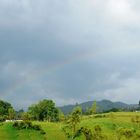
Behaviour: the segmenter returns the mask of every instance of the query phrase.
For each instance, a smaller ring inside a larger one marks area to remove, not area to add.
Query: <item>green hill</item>
[[[138,105],[134,104],[126,104],[122,102],[113,102],[109,100],[100,100],[102,101],[97,101],[97,112],[102,112],[107,111],[113,108],[121,109],[126,110],[127,110],[138,107]],[[72,110],[76,105],[68,105],[60,107],[59,108],[65,113],[63,114],[67,114],[71,112]],[[94,101],[87,101],[89,102],[85,102],[77,105],[81,106],[84,112],[86,111],[86,109],[91,107]]]
[[[129,136],[129,140],[139,140],[140,138],[140,134],[139,127],[140,129],[139,123],[136,123],[132,122],[132,118],[135,117],[140,119],[140,113],[138,112],[117,112],[115,113],[109,113],[101,114],[86,116],[82,116],[81,121],[82,122],[78,125],[79,129],[81,127],[86,127],[92,130],[93,130],[96,125],[100,125],[102,129],[102,133],[107,136],[107,140],[114,140],[118,139],[119,135],[118,130],[124,128],[125,131],[129,133],[126,134],[131,134],[132,131],[130,130],[134,130],[132,135]],[[0,123],[0,140],[68,140],[68,139],[62,129],[65,125],[65,123],[63,122],[56,123],[44,122],[32,122],[35,124],[39,124],[46,133],[45,135],[41,135],[38,131],[32,130],[18,130],[12,127],[12,123]],[[77,140],[85,140],[85,139],[84,135],[81,135],[74,139]],[[123,136],[121,140],[128,140],[128,138],[126,138]]]

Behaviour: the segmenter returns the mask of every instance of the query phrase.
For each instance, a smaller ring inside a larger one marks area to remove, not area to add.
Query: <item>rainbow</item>
[[[93,52],[91,51],[82,51],[73,55],[69,58],[59,62],[60,63],[54,63],[50,65],[45,69],[42,69],[38,71],[31,74],[29,74],[31,75],[22,80],[17,82],[17,83],[12,84],[8,89],[3,92],[3,95],[8,95],[12,94],[17,91],[21,89],[25,86],[40,78],[45,76],[57,70],[62,68],[63,67],[72,63],[77,63],[75,62],[81,61],[88,57],[92,55],[93,57]]]

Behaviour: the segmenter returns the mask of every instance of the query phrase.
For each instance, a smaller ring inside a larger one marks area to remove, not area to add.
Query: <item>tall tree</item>
[[[22,121],[23,120],[27,120],[25,121],[30,120],[30,118],[31,118],[29,113],[27,112],[23,112],[21,116]]]
[[[58,110],[55,106],[55,103],[51,100],[49,100],[45,99],[41,101],[37,104],[35,104],[29,107],[28,111],[33,119],[39,120],[44,121],[42,120],[53,121],[57,121],[59,116],[57,115],[59,115],[59,111]]]
[[[80,123],[81,119],[82,110],[81,107],[78,106],[74,108],[72,112],[68,117],[67,119],[67,123],[63,128],[63,130],[68,138],[75,139],[73,138],[77,137],[78,133],[78,124]]]
[[[15,110],[13,108],[9,108],[8,111],[10,121],[11,120],[15,118]]]
[[[73,137],[75,134],[77,129],[77,125],[80,123],[80,119],[82,111],[81,107],[77,106],[79,107],[75,107],[72,112],[70,116],[69,123],[72,129]]]
[[[63,110],[58,109],[59,113],[59,119],[60,121],[64,121],[65,120],[65,116],[63,112],[61,111]]]
[[[13,108],[11,104],[7,102],[0,100],[0,116],[8,116],[10,114],[8,112],[9,108]]]
[[[25,110],[21,109],[17,111],[16,112],[16,119],[21,119],[22,117],[22,113],[23,115],[24,111]]]
[[[97,106],[96,101],[94,101],[90,109],[90,114],[95,114],[97,109]]]

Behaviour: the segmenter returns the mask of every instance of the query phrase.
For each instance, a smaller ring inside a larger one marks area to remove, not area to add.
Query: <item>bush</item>
[[[112,129],[115,130],[116,130],[117,126],[114,122],[112,125]]]
[[[33,126],[31,122],[27,121],[23,122],[14,122],[13,127],[19,129],[33,129]]]
[[[13,126],[14,128],[18,128],[19,127],[19,123],[18,122],[14,122]]]
[[[40,134],[45,135],[47,133],[43,130],[40,130]]]
[[[85,127],[81,127],[77,132],[74,138],[79,136],[83,133],[85,137],[86,140],[107,140],[107,136],[102,133],[102,129],[100,125],[97,125],[95,126],[93,131],[89,128]]]
[[[32,129],[33,127],[32,123],[28,121],[24,122],[21,122],[21,128],[23,125],[23,128],[28,129]]]
[[[129,139],[133,137],[134,136],[135,130],[134,129],[124,128],[120,127],[117,131],[117,133],[118,139],[122,139],[120,138],[125,137],[127,139]]]
[[[94,128],[93,135],[94,140],[106,140],[107,138],[107,136],[102,133],[102,129],[100,125],[96,125]]]
[[[139,140],[140,138],[140,131],[136,132],[136,140]]]
[[[140,116],[137,115],[131,118],[131,122],[138,125],[139,128],[140,126]]]
[[[24,121],[20,122],[14,122],[13,127],[20,130],[21,129],[31,129],[35,130],[40,131],[41,134],[46,134],[44,130],[42,130],[41,126],[36,124],[34,125],[29,121]]]
[[[41,130],[41,129],[40,125],[35,125],[37,124],[33,125],[33,129],[36,130]]]
[[[0,116],[0,122],[4,122],[6,119],[6,117],[2,116]]]
[[[5,124],[1,123],[0,122],[0,126],[3,126]]]
[[[93,140],[93,135],[91,129],[82,127],[81,130],[81,131],[84,135],[86,140]]]
[[[72,136],[72,132],[70,131],[71,127],[69,125],[65,125],[62,129],[65,134],[67,137],[67,138],[71,138]]]
[[[106,116],[107,115],[97,114],[99,115],[95,115],[94,118],[105,118]]]

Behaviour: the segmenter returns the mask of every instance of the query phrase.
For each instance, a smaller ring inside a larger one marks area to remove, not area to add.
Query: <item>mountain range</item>
[[[97,105],[96,109],[97,107],[97,112],[105,112],[110,110],[114,108],[117,109],[126,110],[130,110],[138,107],[138,104],[128,104],[121,102],[113,102],[109,100],[102,100],[100,101],[96,101],[96,107]],[[84,102],[79,104],[71,105],[67,105],[59,107],[62,111],[64,114],[69,114],[73,109],[75,107],[78,105],[78,106],[82,107],[83,112],[86,112],[87,108],[90,108],[92,105],[94,101],[86,101],[88,102]]]

